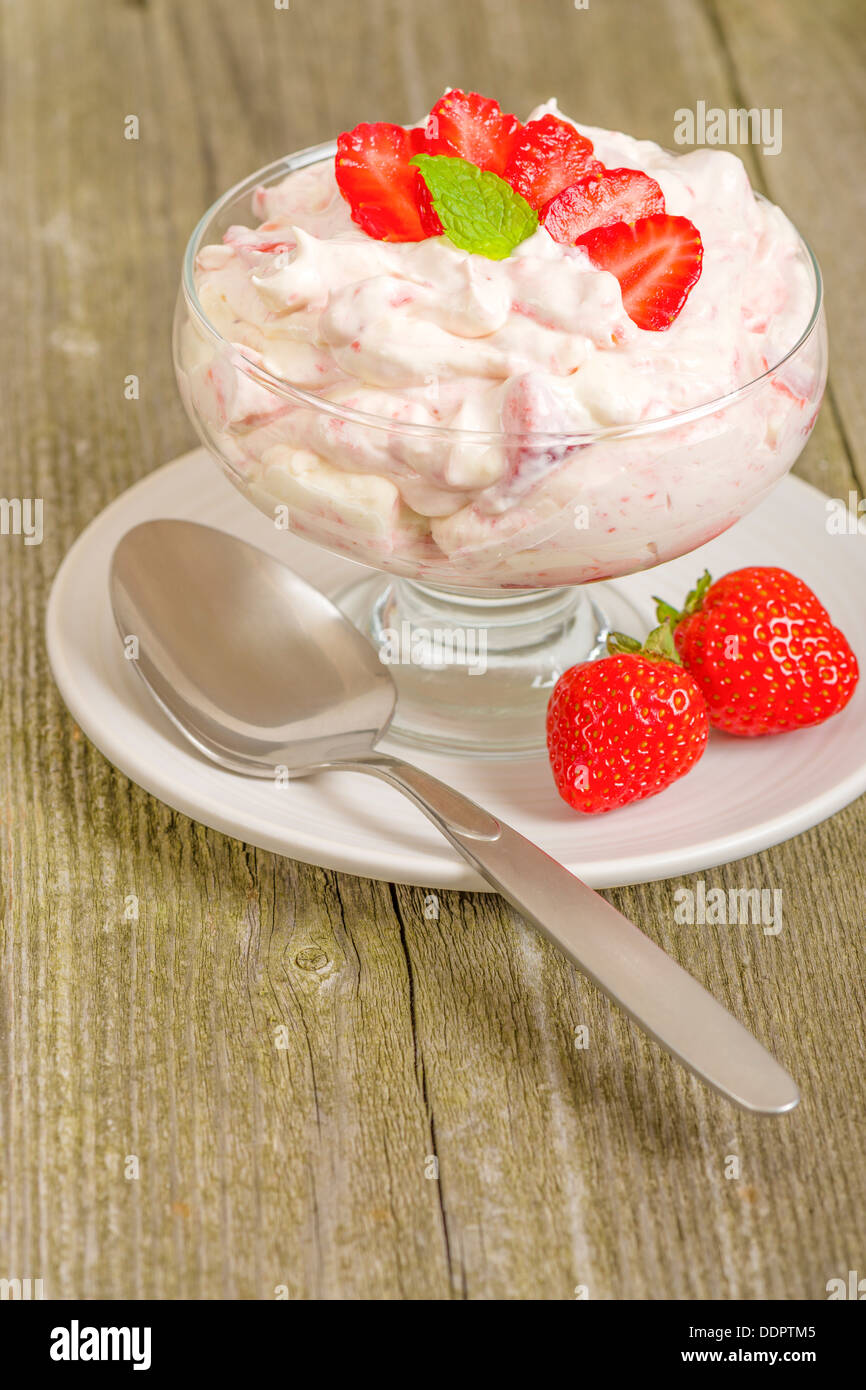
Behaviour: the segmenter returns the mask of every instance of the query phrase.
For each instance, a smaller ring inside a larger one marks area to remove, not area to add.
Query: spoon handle
[[[373,754],[370,759],[332,764],[371,773],[405,793],[443,833],[453,846],[531,923],[563,951],[576,966],[667,1051],[707,1084],[745,1110],[763,1113],[784,1113],[799,1103],[798,1087],[766,1049],[706,990],[608,902],[517,831],[423,770],[386,755]]]

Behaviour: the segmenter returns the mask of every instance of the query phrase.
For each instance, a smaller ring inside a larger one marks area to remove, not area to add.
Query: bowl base
[[[615,585],[607,584],[520,592],[492,597],[468,596],[418,582],[373,575],[341,591],[335,598],[341,609],[378,650],[382,663],[389,666],[398,690],[398,703],[388,735],[412,747],[478,757],[507,758],[536,755],[545,750],[545,715],[550,693],[558,677],[572,665],[604,654],[607,632],[620,629],[640,637],[646,633],[645,620]]]

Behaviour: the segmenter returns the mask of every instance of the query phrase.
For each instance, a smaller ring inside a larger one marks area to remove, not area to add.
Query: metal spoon
[[[659,1044],[710,1086],[746,1110],[779,1114],[796,1107],[800,1095],[792,1079],[738,1021],[634,925],[566,869],[495,816],[419,768],[375,750],[397,703],[394,682],[374,649],[330,601],[281,562],[224,532],[186,521],[157,520],[134,527],[118,544],[111,563],[111,599],[122,638],[138,638],[136,668],[160,706],[201,753],[233,772],[272,778],[279,767],[298,777],[330,768],[371,773],[407,795],[481,875]]]

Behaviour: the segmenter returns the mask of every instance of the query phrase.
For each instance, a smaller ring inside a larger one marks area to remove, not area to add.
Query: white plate
[[[159,469],[117,499],[89,525],[70,550],[56,576],[47,613],[48,654],[57,684],[78,725],[110,761],[141,786],[181,812],[254,845],[311,863],[364,876],[427,886],[478,890],[487,888],[415,808],[393,789],[356,773],[328,773],[284,787],[222,771],[195,754],[163,716],[122,654],[109,604],[108,577],[111,550],[124,532],[143,520],[166,516],[192,519],[235,533],[283,559],[331,595],[364,570],[280,531],[239,496],[201,448]],[[756,741],[714,736],[697,769],[659,796],[598,818],[579,818],[557,798],[545,758],[496,762],[418,753],[412,759],[500,815],[594,887],[611,887],[700,870],[766,848],[820,822],[866,790],[866,682],[842,715],[819,728]],[[824,495],[790,477],[750,516],[699,552],[622,582],[622,587],[650,621],[653,592],[680,600],[705,566],[716,576],[745,564],[775,564],[791,569],[813,586],[860,656],[866,656],[866,546],[860,537],[828,535]]]

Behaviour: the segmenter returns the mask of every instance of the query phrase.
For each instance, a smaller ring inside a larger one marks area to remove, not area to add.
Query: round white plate
[[[194,753],[161,712],[122,653],[110,607],[107,576],[113,547],[125,531],[146,518],[182,517],[225,529],[275,554],[330,595],[364,570],[280,531],[237,494],[201,448],[157,470],[118,498],[88,526],[64,559],[54,582],[47,613],[48,654],[57,684],[78,725],[111,762],[144,788],[184,814],[254,845],[311,863],[370,877],[429,886],[479,890],[487,887],[403,796],[369,777],[331,772],[283,786],[222,771]],[[583,819],[558,799],[545,758],[495,761],[412,753],[411,758],[506,820],[594,887],[610,887],[706,869],[780,842],[828,817],[866,790],[866,682],[843,714],[822,727],[762,740],[740,740],[715,735],[697,769],[659,796],[604,816]],[[651,622],[653,592],[678,602],[705,566],[716,576],[745,564],[775,564],[791,569],[812,585],[857,652],[866,657],[866,545],[861,537],[829,535],[824,494],[790,477],[750,516],[699,552],[622,582],[622,588]]]

